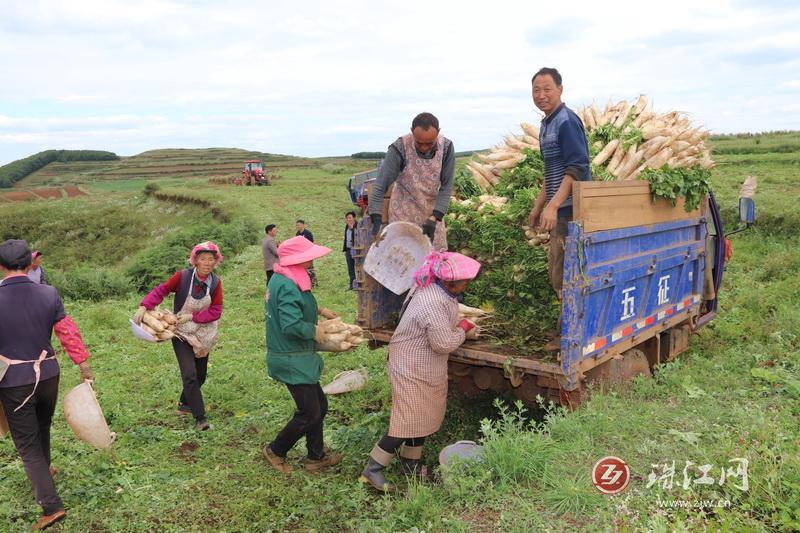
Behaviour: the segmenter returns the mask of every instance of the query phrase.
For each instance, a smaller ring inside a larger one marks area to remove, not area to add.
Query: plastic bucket
[[[110,448],[116,437],[109,429],[100,406],[97,400],[95,392],[89,382],[83,382],[65,395],[63,402],[65,418],[77,437],[97,448],[102,449]]]
[[[132,331],[135,337],[142,340],[155,343],[160,341],[158,339],[146,331],[139,325],[131,319],[129,319],[131,326]]]
[[[483,447],[473,441],[463,440],[447,446],[440,451],[439,458],[439,462],[441,466],[446,467],[449,462],[456,458],[459,460],[483,460]]]
[[[395,294],[401,295],[414,285],[413,274],[423,263],[432,248],[431,242],[422,232],[420,226],[407,222],[400,221],[389,224],[382,232],[382,240],[378,245],[372,244],[368,251],[363,264],[364,271],[385,287]]]

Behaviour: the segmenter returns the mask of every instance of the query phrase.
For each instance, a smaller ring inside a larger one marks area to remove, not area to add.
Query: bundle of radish
[[[480,322],[484,320],[490,316],[490,313],[479,308],[469,306],[459,303],[458,308],[458,320],[468,320],[477,326],[466,333],[466,338],[472,340],[478,339],[480,335]]]
[[[318,323],[318,334],[315,339],[316,343],[315,347],[317,351],[334,352],[343,352],[348,351],[358,346],[364,341],[362,328],[356,325],[348,324],[345,323],[338,317],[331,319],[325,320]]]
[[[670,199],[673,203],[680,197],[684,198],[687,212],[696,209],[702,199],[710,190],[708,182],[714,163],[710,156],[710,149],[704,145],[709,132],[699,127],[693,127],[685,113],[676,111],[660,114],[652,110],[645,96],[641,95],[635,102],[621,101],[615,104],[609,102],[602,112],[595,104],[578,109],[577,113],[583,122],[588,136],[592,175],[594,180],[623,181],[641,179],[649,181],[654,195]]]
[[[525,236],[529,245],[534,246],[548,246],[550,239],[550,233],[546,231],[537,230],[528,226],[522,226]]]
[[[708,179],[714,163],[704,142],[710,132],[700,127],[694,127],[685,113],[677,111],[658,113],[652,109],[645,96],[641,95],[636,101],[609,102],[602,111],[596,104],[576,109],[576,113],[583,122],[589,142],[592,175],[594,180],[619,181],[641,179],[650,181],[654,195],[675,201],[680,197],[684,198],[688,212],[696,208],[703,196],[709,193]],[[522,134],[505,136],[503,143],[490,149],[489,154],[478,154],[477,159],[469,162],[466,167],[478,187],[485,191],[492,191],[499,183],[505,171],[516,168],[525,158],[528,151],[539,151],[538,128],[528,123],[521,123]]]
[[[178,322],[177,318],[174,314],[163,310],[156,309],[145,311],[139,326],[145,331],[159,341],[163,341],[171,339],[177,336],[175,332]]]
[[[483,191],[492,191],[499,183],[504,171],[514,168],[526,158],[525,150],[539,150],[539,131],[537,127],[527,123],[522,123],[522,134],[504,136],[503,143],[491,148],[488,154],[477,154],[479,161],[471,161],[466,165],[474,180]]]
[[[460,205],[470,209],[473,209],[484,216],[501,211],[508,202],[510,200],[506,197],[487,194],[484,194],[460,201],[456,200]]]
[[[469,286],[465,295],[465,304],[484,310],[486,315],[480,317],[480,337],[487,340],[502,339],[503,344],[521,353],[529,353],[529,344],[544,341],[556,326],[559,312],[558,302],[549,284],[547,275],[546,248],[540,245],[533,246],[525,233],[529,212],[541,186],[543,165],[539,151],[528,150],[522,161],[514,168],[504,172],[492,195],[477,195],[458,201],[452,201],[446,218],[450,249],[477,259],[482,265],[480,274]],[[471,321],[477,317],[474,311],[466,318]]]
[[[466,319],[474,323],[477,323],[491,315],[490,313],[482,309],[465,305],[466,304],[458,303],[458,320]]]

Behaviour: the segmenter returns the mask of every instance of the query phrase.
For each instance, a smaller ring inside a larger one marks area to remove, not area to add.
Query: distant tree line
[[[796,130],[773,130],[769,131],[759,132],[729,133],[715,134],[710,136],[710,140],[721,140],[733,138],[746,139],[766,136],[787,135],[797,135],[800,131]]]
[[[112,152],[93,150],[46,150],[25,158],[14,161],[0,167],[0,188],[8,188],[21,179],[53,162],[98,161],[118,160],[119,156]]]
[[[382,159],[386,157],[386,152],[359,152],[351,155],[351,158],[356,159]]]

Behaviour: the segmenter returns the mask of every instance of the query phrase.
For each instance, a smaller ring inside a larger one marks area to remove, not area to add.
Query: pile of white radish
[[[606,170],[618,181],[636,179],[641,171],[647,168],[658,169],[665,165],[672,169],[698,166],[708,170],[714,167],[709,150],[704,143],[710,132],[701,128],[694,128],[686,114],[678,111],[660,114],[652,110],[645,96],[641,95],[633,104],[623,100],[616,104],[609,103],[602,112],[595,104],[578,109],[577,113],[583,122],[588,134],[597,129],[610,125],[618,135],[604,144],[599,140],[592,148],[598,151],[591,163],[596,166],[605,165]]]
[[[528,226],[522,226],[527,241],[530,246],[545,246],[549,244],[550,238],[550,233],[546,231],[537,230]]]
[[[635,180],[645,168],[658,169],[666,165],[672,169],[698,167],[709,169],[715,167],[705,140],[710,133],[702,128],[693,126],[685,113],[677,111],[658,113],[652,109],[645,96],[641,95],[635,102],[621,101],[615,104],[609,102],[602,110],[595,104],[577,109],[576,113],[582,121],[589,139],[601,136],[592,134],[604,131],[603,140],[594,140],[590,148],[594,167],[603,167],[608,173],[604,176],[595,176],[594,179]],[[470,161],[467,166],[477,184],[485,191],[491,191],[498,182],[503,172],[513,168],[525,158],[524,149],[539,150],[539,128],[527,123],[521,123],[522,134],[505,136],[502,143],[490,149],[489,154],[477,154],[479,161]]]
[[[159,342],[171,339],[177,336],[175,332],[178,322],[176,315],[168,311],[157,309],[152,310],[146,310],[142,318],[140,326],[142,329],[157,339]]]
[[[522,123],[523,134],[517,135],[506,135],[503,142],[491,148],[489,154],[477,154],[479,161],[470,161],[467,166],[477,184],[485,191],[491,191],[498,183],[503,172],[512,169],[525,158],[524,149],[539,150],[539,128],[527,123]]]
[[[508,204],[509,198],[507,197],[484,194],[477,197],[463,200],[454,199],[450,200],[457,202],[464,207],[473,208],[485,217],[500,212]],[[527,242],[530,246],[545,246],[549,244],[550,236],[549,232],[537,230],[528,226],[522,226]],[[463,214],[452,215],[453,220],[459,220],[465,217]]]
[[[337,318],[325,320],[318,323],[320,332],[315,340],[316,344],[315,349],[319,351],[332,352],[343,352],[348,351],[358,346],[364,341],[362,328],[356,325],[348,324],[344,323],[338,316]]]
[[[472,208],[485,216],[494,213],[500,212],[508,204],[509,198],[487,194],[484,194],[477,197],[460,200],[453,198],[450,201],[456,201],[461,205],[470,208]]]

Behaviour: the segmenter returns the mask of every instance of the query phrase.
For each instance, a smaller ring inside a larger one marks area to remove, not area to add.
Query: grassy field
[[[762,153],[763,146],[800,148],[797,133],[766,136],[716,139],[718,167],[714,173],[715,192],[728,221],[734,220],[739,184],[748,173],[759,177],[758,226],[733,238],[734,255],[727,267],[719,319],[691,339],[691,349],[674,362],[659,368],[652,380],[636,380],[628,390],[597,394],[576,413],[545,406],[534,413],[522,413],[507,399],[495,406],[490,398],[468,401],[452,398],[443,429],[426,444],[425,462],[434,468],[440,447],[461,439],[483,440],[487,454],[483,465],[464,465],[433,485],[409,486],[393,472],[405,490],[394,496],[373,495],[356,481],[370,448],[387,427],[390,399],[383,349],[326,356],[323,384],[341,370],[366,366],[371,377],[366,389],[331,399],[325,440],[346,455],[342,464],[329,473],[313,475],[298,471],[285,478],[266,466],[259,452],[289,418],[294,407],[285,388],[266,377],[263,310],[264,278],[257,235],[236,254],[229,254],[221,270],[225,296],[220,345],[211,355],[209,377],[204,392],[214,430],[199,434],[173,412],[181,384],[171,347],[137,342],[126,325],[140,298],[132,295],[98,301],[70,300],[65,303],[80,327],[91,352],[100,400],[117,441],[110,452],[95,451],[75,439],[59,411],[54,422],[53,445],[58,485],[69,515],[60,531],[441,531],[688,530],[791,531],[800,529],[800,317],[798,184],[799,166],[793,149]],[[165,202],[142,195],[145,182],[159,183],[162,192],[182,194],[210,202],[257,226],[278,223],[280,239],[293,234],[294,219],[302,216],[318,241],[334,250],[317,264],[320,303],[351,319],[355,316],[355,295],[347,290],[346,269],[340,246],[344,213],[351,207],[344,188],[349,173],[367,168],[371,163],[346,159],[290,161],[272,187],[211,186],[200,172],[146,174],[144,170],[179,166],[169,157],[158,162],[160,151],[122,160],[114,178],[86,167],[71,174],[31,175],[43,185],[78,180],[94,193],[91,197],[16,205],[13,218],[25,222],[16,230],[46,251],[49,269],[69,271],[79,261],[121,273],[142,259],[136,248],[154,246],[186,225],[225,226],[200,206]],[[39,514],[11,441],[0,441],[0,530],[25,531]],[[590,484],[590,467],[605,454],[621,456],[630,466],[633,478],[625,494],[605,498]],[[714,466],[708,474],[718,481],[720,466],[733,467],[735,458],[748,458],[748,490],[741,490],[739,477],[711,485],[682,486],[685,462]],[[130,232],[114,226],[107,240],[96,230],[116,219],[144,221]],[[649,475],[675,462],[674,486],[659,481],[648,487]],[[64,357],[61,394],[78,382],[78,372]],[[57,228],[80,227],[93,234],[84,238],[45,229],[53,217]],[[299,461],[302,449],[295,449],[289,459]],[[164,268],[181,268],[180,259]]]

